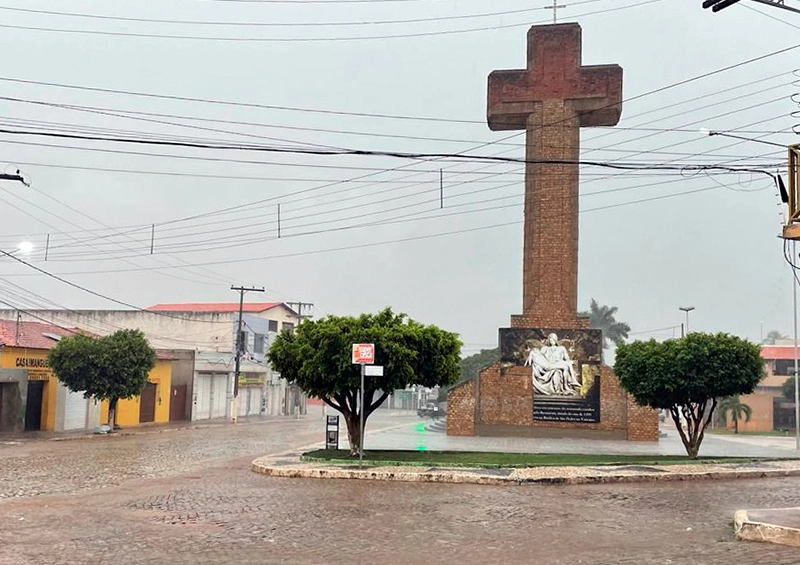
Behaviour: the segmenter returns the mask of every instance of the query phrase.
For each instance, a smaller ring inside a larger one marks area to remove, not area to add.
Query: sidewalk
[[[790,508],[755,510],[741,510],[736,512],[734,519],[734,527],[737,538],[743,540],[765,542],[800,547],[800,508]]]
[[[145,434],[153,434],[173,432],[183,430],[213,428],[231,425],[248,425],[297,420],[294,416],[251,416],[244,418],[240,418],[236,424],[225,418],[221,418],[210,420],[188,421],[176,421],[165,423],[148,423],[116,430],[113,434],[98,433],[95,429],[85,429],[62,432],[46,431],[37,431],[13,433],[0,433],[0,443],[18,443],[40,441],[65,441],[106,437],[116,437]],[[300,416],[300,419],[308,419],[314,416]]]
[[[253,472],[273,477],[331,479],[352,479],[400,482],[425,482],[488,485],[560,484],[565,485],[607,483],[651,482],[670,481],[751,479],[800,476],[800,460],[776,460],[733,463],[657,465],[546,466],[522,468],[495,468],[408,466],[391,466],[387,465],[359,467],[357,463],[336,465],[320,461],[302,461],[300,450],[287,453],[262,457],[254,460],[251,467]]]

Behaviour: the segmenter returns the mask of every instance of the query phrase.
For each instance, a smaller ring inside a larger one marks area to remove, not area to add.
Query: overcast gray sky
[[[35,243],[26,260],[88,288],[140,307],[159,302],[236,300],[230,284],[264,285],[264,299],[314,301],[317,315],[372,311],[388,306],[462,334],[466,353],[496,344],[497,330],[521,309],[522,173],[521,165],[442,161],[414,161],[372,156],[316,156],[148,146],[0,133],[0,162],[8,172],[21,168],[34,186],[0,183],[0,246],[11,251],[23,240]],[[490,132],[485,122],[486,75],[495,69],[524,67],[526,28],[551,18],[547,0],[292,1],[280,2],[185,0],[133,2],[0,0],[0,129],[231,143],[278,147],[328,147],[425,153],[444,152],[521,157],[522,132]],[[615,306],[639,337],[669,337],[682,319],[678,306],[693,305],[692,329],[730,332],[757,339],[761,328],[791,332],[791,274],[782,257],[780,208],[771,181],[763,175],[608,170],[586,166],[582,168],[579,302],[585,308],[591,298]],[[644,97],[640,94],[800,43],[800,16],[745,1],[716,15],[701,8],[701,0],[566,0],[558,19],[582,23],[584,64],[619,63],[624,69],[624,108],[619,127],[582,130],[582,158],[603,162],[776,164],[785,160],[785,150],[771,145],[703,134],[703,128],[781,144],[795,143],[792,95],[800,48]],[[0,262],[0,299],[20,308],[59,304],[72,308],[117,306],[6,259]],[[64,88],[9,79],[242,103],[250,106],[198,102]],[[10,8],[153,20],[130,21],[26,12]],[[199,25],[177,21],[277,24],[292,25]],[[439,169],[443,169],[444,209],[439,209]],[[277,238],[278,202],[281,206],[281,239]],[[44,261],[45,234],[50,234],[48,261]],[[153,256],[150,252],[151,225],[156,224]]]

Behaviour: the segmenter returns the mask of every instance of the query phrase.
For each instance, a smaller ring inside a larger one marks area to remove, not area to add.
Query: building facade
[[[169,394],[176,406],[184,398],[184,409],[173,409],[173,419],[202,420],[233,417],[233,387],[239,314],[239,303],[183,303],[179,304],[158,304],[143,310],[36,310],[23,313],[11,310],[0,310],[0,318],[43,319],[60,326],[77,327],[103,336],[123,328],[140,329],[153,347],[173,354],[173,374]],[[265,355],[280,330],[295,328],[301,317],[292,309],[282,302],[244,303],[242,318],[243,353],[240,366],[238,416],[291,414],[296,409],[304,409],[303,399],[280,376],[270,370]],[[155,398],[164,398],[164,392]]]
[[[107,421],[108,403],[92,398],[87,399],[82,392],[72,392],[60,382],[48,365],[48,352],[62,338],[82,331],[39,322],[0,319],[0,432],[41,431],[66,431],[92,429]],[[156,366],[149,374],[146,386],[141,396],[119,401],[116,421],[119,426],[133,426],[148,422],[167,422],[170,418],[173,364],[176,352],[157,351],[158,358]]]
[[[740,401],[751,408],[751,417],[749,421],[739,419],[738,428],[740,432],[769,432],[777,430],[786,430],[794,428],[794,401],[783,397],[782,387],[788,378],[793,375],[794,365],[794,346],[792,340],[779,340],[773,345],[762,346],[761,355],[765,362],[765,375],[752,394],[740,396]],[[733,422],[728,414],[726,425],[727,429],[733,429]]]

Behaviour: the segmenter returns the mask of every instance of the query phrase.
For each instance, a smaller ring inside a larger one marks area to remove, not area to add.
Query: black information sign
[[[534,393],[533,406],[533,421],[575,423],[600,423],[600,394],[599,377],[596,377],[592,387],[584,397],[549,396]]]
[[[338,450],[339,446],[339,416],[327,416],[326,425],[326,450]]]

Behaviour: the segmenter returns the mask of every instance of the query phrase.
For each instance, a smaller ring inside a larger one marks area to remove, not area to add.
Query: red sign
[[[374,364],[374,344],[353,344],[352,349],[352,364]]]

